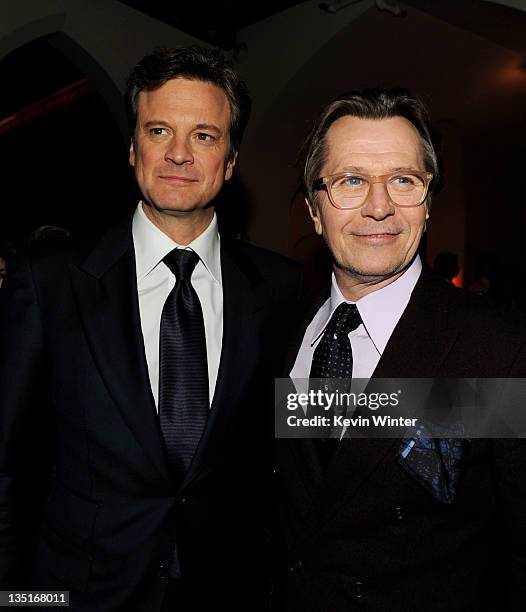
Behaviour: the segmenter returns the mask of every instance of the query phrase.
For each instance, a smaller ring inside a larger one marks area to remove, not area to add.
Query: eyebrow
[[[217,126],[213,124],[205,123],[199,123],[194,126],[193,130],[205,130],[212,131],[220,135],[223,134],[222,130]],[[157,120],[153,119],[155,120],[150,120],[143,124],[143,128],[147,129],[153,127],[159,126],[170,127],[169,123],[165,121],[161,120]]]
[[[157,126],[161,125],[164,126],[169,127],[168,123],[164,121],[160,120],[149,120],[142,125],[143,128],[148,128]]]
[[[205,130],[213,131],[219,134],[222,134],[222,130],[217,126],[213,124],[202,123],[195,125],[195,129],[207,129]]]

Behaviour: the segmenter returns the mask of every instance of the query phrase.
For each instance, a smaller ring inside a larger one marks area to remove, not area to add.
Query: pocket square
[[[414,436],[405,439],[397,452],[397,461],[402,468],[428,490],[437,500],[447,504],[452,503],[455,497],[463,466],[470,449],[470,439],[458,437],[454,438],[442,437],[437,437],[437,427],[433,426],[433,436],[425,426],[421,425]]]

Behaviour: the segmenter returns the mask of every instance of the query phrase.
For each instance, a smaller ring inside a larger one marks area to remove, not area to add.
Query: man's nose
[[[190,142],[183,136],[180,137],[174,136],[165,152],[165,160],[179,165],[187,163],[193,163],[194,160],[192,148]]]
[[[391,215],[395,214],[396,209],[388,193],[386,184],[380,181],[371,183],[367,197],[365,202],[361,209],[362,216],[367,217],[371,217],[379,221]]]

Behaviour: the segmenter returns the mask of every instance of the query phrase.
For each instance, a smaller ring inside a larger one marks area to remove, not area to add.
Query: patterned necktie
[[[355,304],[349,304],[344,302],[337,307],[325,329],[323,336],[314,351],[310,374],[310,379],[321,379],[321,387],[324,392],[345,392],[349,391],[348,385],[344,388],[340,379],[352,379],[353,359],[349,333],[357,328],[362,322],[359,312]],[[336,433],[338,437],[322,438],[316,438],[315,444],[322,467],[326,468],[339,442],[339,430],[331,430],[332,436]],[[337,414],[333,409],[331,415]]]
[[[349,304],[344,302],[337,307],[330,320],[321,339],[314,352],[310,374],[310,378],[352,378],[353,359],[350,341],[348,337],[349,333],[357,328],[362,322],[356,304]]]
[[[176,283],[166,300],[162,311],[160,331],[159,392],[159,419],[171,468],[174,476],[180,480],[184,476],[193,457],[204,430],[209,412],[209,390],[205,330],[201,305],[197,294],[190,281],[192,273],[200,258],[195,252],[182,249],[174,249],[162,260],[176,277]]]

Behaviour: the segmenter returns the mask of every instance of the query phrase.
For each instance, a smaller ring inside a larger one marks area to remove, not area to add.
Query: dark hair
[[[50,225],[43,225],[32,231],[28,237],[27,242],[28,245],[42,242],[51,243],[49,242],[56,243],[66,240],[72,236],[70,231],[67,229],[62,227]]]
[[[438,136],[431,125],[427,109],[421,100],[404,89],[365,89],[352,91],[339,96],[324,108],[303,145],[303,168],[302,181],[304,192],[309,201],[316,204],[316,194],[312,188],[314,180],[320,176],[321,169],[326,160],[326,135],[331,125],[343,116],[353,116],[365,119],[383,119],[395,117],[404,117],[418,130],[422,146],[425,170],[433,173],[434,177],[430,185],[428,198],[428,208],[430,207],[432,194],[437,192],[441,183],[442,169],[437,140]]]
[[[127,83],[125,98],[131,138],[134,143],[137,118],[137,97],[142,90],[151,91],[159,88],[171,79],[183,78],[211,83],[223,90],[230,104],[229,159],[238,151],[251,110],[251,99],[246,85],[237,74],[232,65],[220,51],[193,45],[188,47],[181,47],[173,50],[157,49],[152,53],[143,57],[133,69]]]

